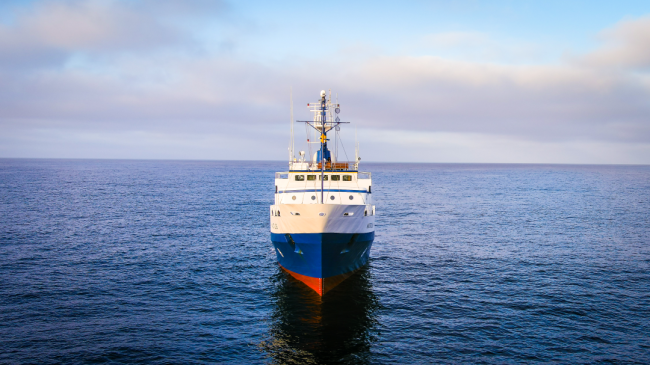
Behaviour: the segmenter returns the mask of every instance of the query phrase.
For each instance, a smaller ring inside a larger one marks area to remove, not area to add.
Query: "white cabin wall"
[[[338,176],[348,175],[352,176],[352,181],[332,181],[330,177],[324,184],[325,194],[325,204],[353,205],[366,204],[372,204],[372,194],[365,193],[372,184],[371,179],[357,179],[357,173],[334,172],[330,172],[325,175],[340,175]],[[293,190],[321,189],[321,175],[319,171],[312,172],[288,172],[288,179],[276,179],[275,181],[278,191]],[[320,200],[321,196],[320,192],[289,192],[275,194],[275,204],[320,204]],[[353,190],[362,190],[365,192],[328,192],[327,189],[342,190],[348,189]],[[295,181],[295,175],[302,175],[306,178],[302,181]],[[307,180],[307,175],[312,175],[316,176],[316,180]],[[311,196],[316,196],[316,199],[312,200]],[[291,199],[294,195],[296,199]],[[348,198],[352,195],[353,199]],[[329,197],[334,196],[333,200]]]

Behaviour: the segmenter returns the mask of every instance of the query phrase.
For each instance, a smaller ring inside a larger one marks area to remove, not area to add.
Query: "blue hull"
[[[324,279],[349,274],[362,267],[367,263],[371,246],[374,239],[374,232],[356,234],[326,233],[298,234],[279,234],[271,233],[271,239],[274,246],[277,258],[280,265],[289,271],[310,278]]]

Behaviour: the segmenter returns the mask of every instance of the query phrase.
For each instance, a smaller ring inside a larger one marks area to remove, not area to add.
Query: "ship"
[[[347,158],[343,161],[338,160],[341,125],[349,123],[340,121],[340,105],[322,90],[318,102],[306,104],[313,115],[312,121],[293,121],[293,101],[291,107],[291,131],[288,170],[275,173],[275,202],[270,207],[270,225],[271,239],[279,265],[284,271],[305,284],[322,296],[367,264],[375,234],[375,207],[372,203],[372,185],[371,172],[359,172],[358,144],[355,140],[355,158],[351,161]],[[304,150],[294,155],[294,127],[295,123],[303,123],[307,132],[308,155]],[[327,143],[334,144],[334,152],[330,151]]]

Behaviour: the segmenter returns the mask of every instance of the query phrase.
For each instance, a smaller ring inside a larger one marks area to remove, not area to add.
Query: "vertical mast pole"
[[[338,121],[335,125],[334,123],[335,133],[335,155],[337,162],[338,160],[338,150],[339,134],[338,129],[339,131],[338,124],[339,126]],[[336,93],[335,107],[335,111],[337,107],[338,109],[338,93]],[[336,117],[338,117],[338,114],[335,113]]]
[[[359,145],[357,137],[357,127],[355,126],[355,166],[358,171],[359,157]]]
[[[293,113],[293,106],[292,91],[292,87],[290,87],[290,141],[289,154],[290,168],[294,167],[292,165],[294,157],[294,128],[293,123],[294,125],[293,118],[294,118]]]
[[[321,204],[324,204],[324,171],[325,165],[324,152],[325,130],[325,120],[326,116],[325,109],[326,108],[325,103],[326,97],[323,92],[321,96],[321,134],[320,138],[321,144]]]

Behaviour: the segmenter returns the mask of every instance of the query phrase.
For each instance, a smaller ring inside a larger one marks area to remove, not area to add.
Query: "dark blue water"
[[[545,362],[574,363],[650,363],[650,167],[611,166],[470,165],[422,164],[364,164],[364,169],[373,172],[373,193],[377,209],[376,239],[368,266],[322,298],[278,269],[269,239],[268,207],[273,201],[273,173],[286,167],[282,162],[198,162],[59,160],[0,160],[0,363],[524,363]]]

